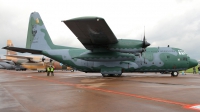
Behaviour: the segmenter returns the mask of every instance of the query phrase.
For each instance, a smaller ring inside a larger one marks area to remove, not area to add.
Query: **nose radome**
[[[193,59],[190,59],[189,64],[189,68],[191,68],[197,66],[198,64],[197,60]]]

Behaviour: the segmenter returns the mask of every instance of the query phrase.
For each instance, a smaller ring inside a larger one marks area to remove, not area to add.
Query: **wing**
[[[96,48],[108,48],[106,47],[110,44],[114,44],[118,42],[118,41],[114,34],[109,27],[104,19],[99,17],[79,17],[81,18],[76,18],[68,20],[63,21],[67,26],[74,34],[84,46],[87,49],[92,50]]]
[[[5,55],[3,56],[10,57],[19,58],[23,59],[32,60],[34,58],[30,57],[22,56],[10,55]]]
[[[1,49],[5,49],[18,52],[24,53],[28,52],[26,53],[38,54],[42,54],[42,51],[40,50],[36,50],[24,48],[15,47],[11,47],[5,46],[7,47],[4,47]]]
[[[12,61],[9,59],[0,59],[0,63],[1,62],[5,60],[8,61]]]

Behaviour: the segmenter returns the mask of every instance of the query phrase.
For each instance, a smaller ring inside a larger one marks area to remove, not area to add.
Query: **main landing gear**
[[[102,74],[103,77],[119,77],[123,74]]]
[[[176,72],[171,72],[171,76],[173,77],[177,77],[179,73],[178,71],[174,71]]]

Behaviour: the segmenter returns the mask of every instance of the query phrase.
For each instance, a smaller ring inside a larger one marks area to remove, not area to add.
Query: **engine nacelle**
[[[114,51],[125,53],[140,53],[145,51],[145,49],[143,47],[143,41],[137,40],[122,39],[120,39],[119,38],[118,43],[114,44],[109,46],[109,50]]]

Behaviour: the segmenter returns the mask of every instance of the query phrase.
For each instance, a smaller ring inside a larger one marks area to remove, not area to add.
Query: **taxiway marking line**
[[[138,95],[136,94],[132,94],[123,92],[119,92],[111,90],[104,89],[91,87],[84,86],[79,84],[75,84],[66,82],[58,81],[45,78],[38,77],[36,76],[32,76],[34,77],[30,77],[35,79],[44,80],[50,82],[61,84],[69,86],[73,86],[79,88],[89,89],[92,90],[101,91],[103,92],[115,94],[127,96],[134,97],[142,99],[150,100],[160,102],[166,103],[179,105],[183,106],[187,106],[191,104],[187,104],[179,102],[178,102],[167,100],[166,100],[163,99],[150,97]]]
[[[198,104],[194,104],[196,105],[189,105],[183,107],[185,108],[195,110],[200,111],[200,105]]]

